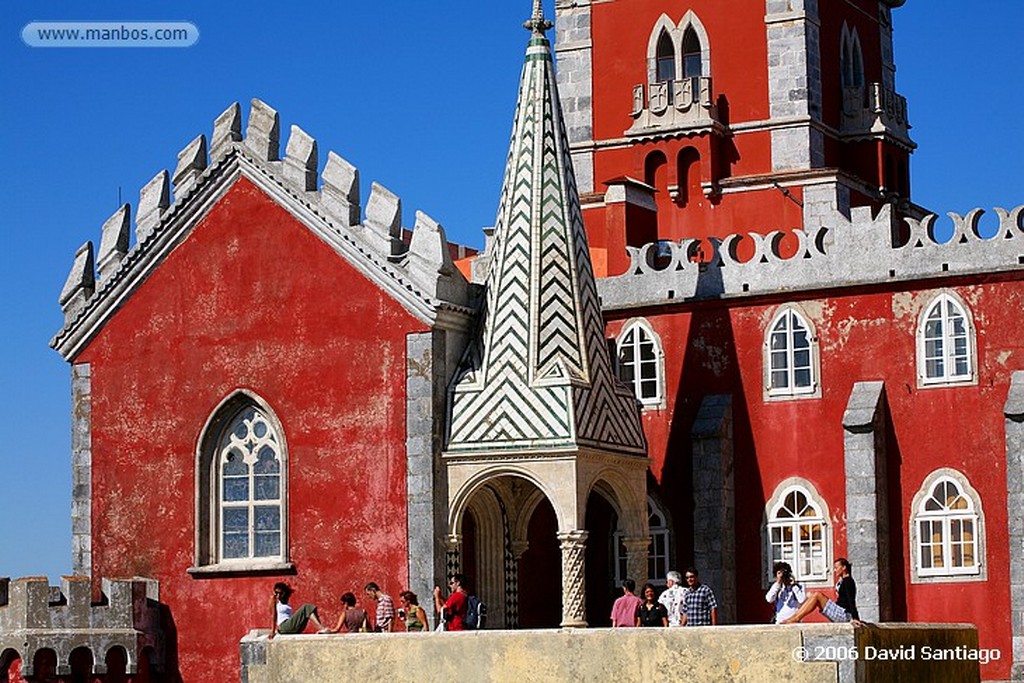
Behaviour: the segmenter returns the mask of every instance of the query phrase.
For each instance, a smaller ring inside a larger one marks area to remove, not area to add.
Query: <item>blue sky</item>
[[[63,321],[56,301],[76,249],[86,240],[98,242],[100,225],[118,207],[118,195],[135,205],[139,188],[161,169],[173,171],[178,151],[200,133],[210,134],[213,119],[231,103],[259,97],[281,112],[283,132],[294,122],[319,140],[321,164],[330,148],[359,166],[364,197],[374,179],[402,197],[406,226],[419,208],[444,224],[452,240],[481,246],[480,228],[494,221],[526,32],[519,27],[531,10],[530,0],[366,3],[323,1],[282,4],[250,1],[236,11],[192,1],[92,3],[6,2],[0,15],[0,127],[4,135],[4,169],[0,174],[0,271],[8,274],[0,314],[0,444],[0,576],[48,575],[53,579],[70,571],[70,434],[68,366],[46,343]],[[955,0],[911,0],[895,13],[898,91],[908,98],[913,137],[920,146],[912,161],[913,199],[939,213],[1024,204],[1024,71],[1019,44],[1024,2],[977,0],[969,8]],[[19,37],[27,22],[56,20],[189,21],[200,29],[199,43],[182,49],[44,49],[27,47]],[[546,14],[553,15],[553,0],[545,0]]]

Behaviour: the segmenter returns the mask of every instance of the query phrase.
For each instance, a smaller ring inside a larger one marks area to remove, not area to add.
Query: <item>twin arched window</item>
[[[631,388],[639,401],[645,405],[653,405],[661,403],[664,394],[663,385],[663,352],[657,336],[646,321],[638,320],[628,323],[616,341],[617,366],[620,379]]]
[[[911,514],[911,552],[915,556],[912,580],[926,580],[937,577],[962,577],[981,574],[984,545],[983,520],[980,497],[961,473],[951,469],[942,469],[930,474],[913,500]]]
[[[864,70],[861,44],[856,29],[851,30],[844,22],[841,36],[840,59],[840,71],[843,88],[861,88],[864,84]]]
[[[709,42],[707,32],[696,14],[691,10],[686,13],[677,25],[666,15],[662,15],[654,27],[648,47],[648,58],[649,64],[648,75],[650,83],[670,82],[710,75],[709,60]]]

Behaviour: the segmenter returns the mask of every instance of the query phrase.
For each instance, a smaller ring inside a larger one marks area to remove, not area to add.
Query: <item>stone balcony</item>
[[[878,83],[870,83],[860,86],[843,88],[843,112],[841,126],[841,133],[847,140],[875,139],[887,136],[911,149],[916,147],[909,135],[910,124],[908,119],[906,98]]]
[[[708,77],[692,77],[677,80],[652,83],[647,85],[637,84],[633,89],[632,109],[630,115],[634,120],[630,128],[624,134],[632,138],[655,137],[679,133],[690,134],[725,130],[718,118],[717,108],[712,99],[712,79]]]

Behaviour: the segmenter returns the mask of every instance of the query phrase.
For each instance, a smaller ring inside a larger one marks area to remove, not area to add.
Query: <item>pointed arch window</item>
[[[674,81],[676,77],[675,54],[675,50],[673,42],[668,32],[662,29],[657,42],[655,65],[656,69],[656,82]]]
[[[806,318],[793,307],[784,307],[775,317],[769,326],[765,342],[766,392],[769,397],[796,397],[821,395],[818,380],[818,344],[812,328]]]
[[[208,422],[198,451],[199,485],[197,489],[197,547],[195,572],[222,570],[233,571],[252,569],[279,569],[287,566],[287,451],[279,422],[266,405],[247,394],[239,393],[224,403]]]
[[[696,31],[692,25],[686,27],[683,37],[682,46],[682,54],[683,78],[692,78],[701,76],[703,71],[703,51],[701,43]]]
[[[667,514],[649,495],[647,500],[648,522],[648,528],[651,541],[648,552],[648,559],[647,582],[657,586],[665,585],[665,577],[670,569],[670,533]],[[621,586],[624,579],[629,578],[627,567],[627,553],[623,540],[625,536],[624,532],[616,530],[614,534],[613,541],[615,550],[614,557],[615,576],[616,586]]]
[[[918,372],[921,385],[940,385],[972,382],[976,379],[974,346],[975,342],[973,325],[966,307],[949,293],[942,293],[926,307],[918,328]]]
[[[663,354],[659,339],[646,321],[638,320],[628,324],[618,338],[616,344],[617,365],[620,379],[631,388],[639,401],[644,405],[660,404],[664,396],[663,383]]]
[[[913,579],[927,579],[935,577],[970,577],[979,575],[982,571],[984,537],[980,498],[961,473],[950,469],[943,469],[935,472],[927,478],[914,499],[911,519],[912,537],[912,552],[915,558]]]
[[[831,542],[829,537],[828,512],[824,502],[810,486],[803,483],[787,485],[783,483],[769,504],[766,513],[766,576],[773,579],[771,569],[775,562],[789,562],[798,581],[815,582],[828,581],[831,564]]]
[[[841,52],[840,56],[841,62],[841,79],[843,88],[861,88],[864,84],[864,71],[862,51],[858,33],[855,29],[851,31],[848,26],[844,24],[841,40]]]

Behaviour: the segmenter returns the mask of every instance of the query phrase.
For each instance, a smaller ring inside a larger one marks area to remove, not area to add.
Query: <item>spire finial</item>
[[[542,0],[534,0],[533,11],[532,17],[528,21],[524,22],[523,27],[535,33],[542,35],[553,26],[552,22],[544,18],[542,4]]]

